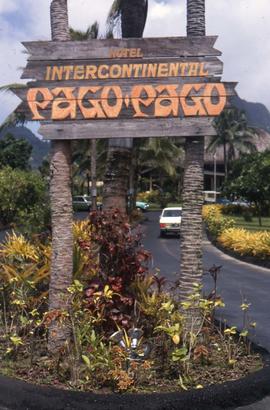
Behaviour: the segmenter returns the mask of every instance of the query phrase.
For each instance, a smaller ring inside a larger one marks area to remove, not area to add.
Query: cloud
[[[270,32],[270,0],[206,0],[207,31],[209,35],[219,35],[217,46],[223,53],[222,59],[224,63],[224,79],[228,81],[239,81],[238,92],[241,97],[251,101],[263,102],[270,109],[269,77],[270,61],[270,44],[269,40]],[[20,44],[22,40],[50,40],[50,25],[49,10],[50,0],[0,0],[0,53],[1,57],[0,74],[0,85],[8,83],[21,81],[19,68],[25,65],[26,57]],[[145,36],[174,36],[185,35],[186,29],[186,0],[149,0],[149,14],[145,32]],[[101,32],[105,31],[106,18],[113,0],[68,0],[70,25],[76,29],[85,29],[96,20],[100,22]],[[0,121],[18,102],[17,98],[0,95],[1,108]]]
[[[0,0],[0,14],[5,13],[7,13],[15,11],[18,7],[18,2],[15,0],[10,0],[8,1],[4,0]]]

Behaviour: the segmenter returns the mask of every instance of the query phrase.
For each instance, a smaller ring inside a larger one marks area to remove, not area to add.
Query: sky
[[[224,63],[224,81],[238,81],[237,91],[240,97],[249,101],[263,103],[270,111],[270,0],[206,0],[206,14],[207,34],[220,36],[215,47],[223,52],[221,59]],[[26,56],[20,41],[50,40],[50,27],[49,10],[50,0],[0,0],[0,86],[11,83],[20,82],[21,68],[26,65]],[[186,32],[186,0],[149,0],[149,14],[144,36],[149,37],[184,36]],[[112,0],[68,0],[70,26],[76,29],[84,30],[96,20],[100,23],[101,31],[105,32],[105,22]],[[19,103],[19,99],[6,93],[0,93],[0,124],[7,115],[14,110]]]

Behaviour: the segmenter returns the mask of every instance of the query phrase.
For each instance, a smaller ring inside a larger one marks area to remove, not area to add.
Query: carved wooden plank
[[[206,57],[180,58],[159,58],[158,59],[148,58],[121,60],[76,60],[60,60],[53,62],[49,60],[39,61],[29,61],[26,67],[23,71],[21,78],[33,78],[37,80],[55,81],[59,80],[59,74],[62,80],[98,80],[103,81],[105,76],[112,77],[115,81],[125,78],[135,79],[139,78],[144,79],[157,77],[161,79],[165,77],[200,77],[202,76],[209,77],[221,75],[223,71],[223,63],[216,57]],[[120,78],[111,76],[118,70],[121,74]],[[93,74],[93,66],[97,67],[96,74]],[[153,71],[156,66],[156,73]],[[167,74],[164,69],[167,67]]]
[[[182,37],[160,38],[126,39],[109,39],[99,40],[58,42],[24,42],[22,43],[30,54],[29,60],[77,60],[102,59],[110,57],[112,49],[125,49],[140,50],[139,55],[150,58],[165,57],[207,56],[220,56],[221,52],[213,48],[218,36],[208,36],[206,37]]]
[[[221,76],[224,64],[216,57],[222,54],[214,48],[217,36],[207,37],[187,37],[140,39],[109,39],[78,42],[28,42],[24,44],[29,53],[28,63],[23,73],[23,78],[32,78],[36,81],[27,83],[27,89],[13,90],[23,101],[17,111],[25,115],[26,120],[41,121],[41,134],[48,139],[72,139],[95,138],[175,136],[204,135],[215,135],[215,131],[211,123],[212,119],[220,114],[225,107],[229,106],[229,97],[235,95],[235,83],[221,83]]]
[[[94,122],[76,123],[60,122],[51,124],[42,124],[38,132],[47,140],[81,139],[102,138],[126,138],[155,137],[178,137],[201,136],[209,136],[216,135],[216,131],[212,125],[212,118],[207,117],[205,118],[190,118],[178,119],[180,118],[168,119],[140,120],[138,119],[128,120],[100,121]]]
[[[47,109],[31,111],[27,103],[23,103],[16,109],[16,113],[23,114],[26,120],[31,121],[47,122],[51,120],[52,124],[61,120],[78,122],[90,122],[95,123],[106,120],[108,121],[108,127],[110,127],[110,121],[120,121],[140,119],[148,120],[164,118],[163,120],[170,118],[192,118],[212,116],[213,117],[218,116],[224,108],[230,107],[231,105],[227,98],[220,99],[210,106],[201,101],[201,97],[195,97],[195,101],[179,102],[179,99],[174,99],[171,103],[169,108],[163,105],[153,103],[151,106],[145,107],[134,103],[133,107],[126,107],[123,101],[123,107],[119,113],[114,114],[117,106],[116,102],[105,101],[105,104],[101,103],[96,110],[85,101],[79,101],[76,106],[76,101],[71,101],[69,105],[72,109],[68,109],[68,113],[58,106],[53,108],[51,106]],[[75,106],[73,111],[73,102]]]
[[[40,94],[35,95],[35,98],[28,96],[29,89],[47,89],[51,91],[57,88],[73,90],[72,94],[74,98],[65,97],[66,100],[83,100],[96,99],[100,100],[105,99],[109,101],[113,101],[116,99],[124,99],[128,98],[137,99],[142,99],[143,95],[135,95],[134,90],[134,86],[128,82],[117,84],[111,81],[104,84],[104,87],[97,87],[98,84],[91,82],[87,84],[80,82],[63,82],[64,86],[60,87],[60,84],[56,82],[51,83],[43,82],[33,82],[27,84],[27,88],[17,89],[12,89],[13,93],[17,95],[21,100],[30,102],[33,101],[49,101]],[[190,97],[197,97],[201,96],[205,97],[224,96],[228,97],[236,95],[235,87],[238,84],[234,82],[212,82],[208,83],[202,78],[196,81],[190,80],[188,81],[179,79],[161,80],[154,80],[145,84],[141,84],[141,82],[136,82],[135,87],[147,88],[149,95],[155,99],[166,93],[171,98],[177,98],[181,97],[181,91],[186,83],[190,87],[188,95]],[[170,95],[166,89],[166,86],[175,86],[176,88],[177,95]],[[112,99],[108,96],[104,97],[102,91],[107,87],[111,88]],[[81,87],[88,87],[90,92],[83,94],[83,98],[79,97]],[[215,85],[223,87],[219,93],[215,92]],[[205,87],[199,88],[199,87],[204,85],[210,87],[211,92],[205,92]],[[119,90],[121,90],[121,96],[116,95],[114,91],[115,87]],[[153,94],[151,91],[148,87],[153,87]],[[163,85],[165,88],[161,89]],[[98,89],[94,90],[96,86]]]
[[[166,85],[154,87],[150,85],[133,87],[127,86],[126,93],[119,87],[114,86],[106,87],[76,87],[38,88],[32,88],[28,90],[16,90],[16,94],[26,101],[19,108],[17,112],[24,114],[25,118],[31,121],[36,120],[40,121],[55,120],[82,120],[95,121],[107,119],[113,119],[156,118],[210,116],[218,116],[228,104],[228,96],[235,95],[235,83],[207,83],[203,84]]]

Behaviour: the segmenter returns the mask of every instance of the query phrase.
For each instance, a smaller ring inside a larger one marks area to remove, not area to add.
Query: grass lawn
[[[263,217],[262,220],[262,225],[260,228],[259,223],[259,222],[257,217],[253,217],[251,222],[246,222],[242,216],[228,216],[228,218],[232,218],[235,220],[236,226],[236,227],[243,228],[247,230],[254,231],[261,231],[259,230],[267,231],[265,230],[270,231],[270,217]]]

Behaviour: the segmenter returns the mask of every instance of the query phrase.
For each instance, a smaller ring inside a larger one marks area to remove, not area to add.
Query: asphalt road
[[[249,316],[251,321],[255,321],[257,323],[255,339],[257,343],[270,350],[270,310],[268,303],[270,292],[270,270],[265,268],[260,267],[239,261],[226,255],[217,249],[205,238],[203,244],[204,258],[203,256],[204,269],[206,272],[213,264],[223,266],[218,282],[218,292],[225,301],[226,307],[219,312],[220,317],[226,320],[232,326],[242,327],[243,319],[243,315],[240,306],[244,297],[251,304]],[[180,269],[180,241],[179,237],[173,236],[162,238],[159,237],[159,212],[148,212],[146,215],[146,220],[143,224],[144,238],[143,242],[146,249],[150,250],[153,256],[153,268],[160,268],[160,275],[165,277],[169,280],[175,280]],[[208,275],[204,275],[204,291],[208,294],[213,287],[212,278]]]
[[[251,304],[249,316],[250,320],[257,322],[256,333],[253,338],[253,340],[270,351],[270,309],[268,305],[270,290],[270,270],[239,261],[226,255],[215,247],[205,238],[203,244],[203,258],[204,270],[206,271],[214,264],[223,266],[218,282],[218,292],[225,301],[226,307],[220,310],[218,315],[222,320],[226,320],[230,326],[236,325],[241,330],[243,322],[243,316],[240,306],[244,297]],[[152,252],[152,259],[153,269],[158,268],[161,275],[172,281],[176,280],[180,269],[180,239],[176,236],[169,236],[165,238],[159,238],[159,226],[158,222],[160,212],[148,212],[143,227],[144,237],[143,241],[145,248]],[[270,396],[264,399],[251,405],[242,407],[234,410],[270,410]],[[204,292],[207,294],[213,287],[212,280],[209,275],[204,275]]]

